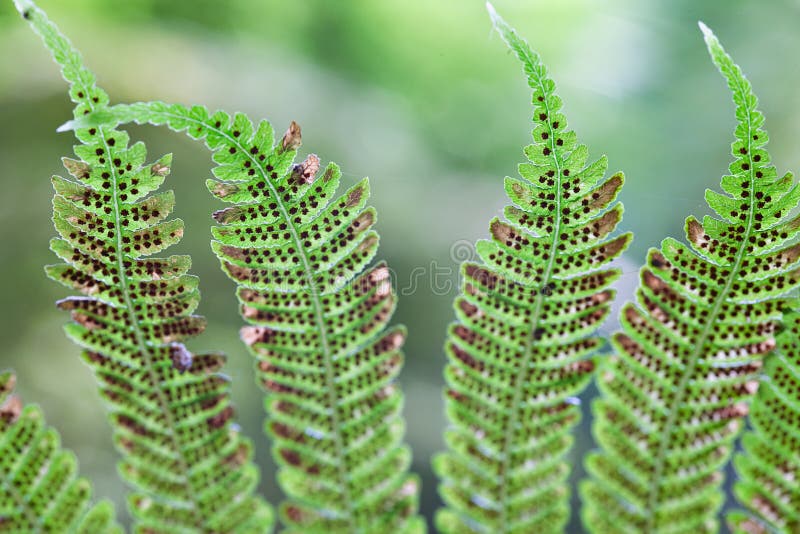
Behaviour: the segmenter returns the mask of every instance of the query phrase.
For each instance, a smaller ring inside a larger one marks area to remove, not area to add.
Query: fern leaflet
[[[437,526],[444,532],[520,533],[527,532],[555,532],[563,529],[569,515],[567,477],[569,469],[564,459],[573,441],[570,432],[581,417],[574,398],[589,382],[594,365],[590,356],[602,342],[592,335],[608,314],[614,292],[608,287],[620,271],[604,267],[627,247],[631,234],[609,237],[622,217],[622,205],[612,204],[624,181],[621,173],[604,180],[607,164],[605,157],[587,164],[588,150],[568,128],[555,87],[538,55],[488,6],[496,29],[522,62],[533,94],[534,114],[533,144],[524,149],[529,162],[518,166],[523,180],[506,178],[504,187],[513,205],[505,207],[505,222],[495,218],[490,225],[492,240],[479,241],[476,248],[484,264],[465,263],[463,292],[454,305],[459,321],[450,328],[447,346],[447,410],[452,426],[445,437],[450,451],[435,459],[435,468],[442,480],[440,491],[448,507],[437,514]]]
[[[60,236],[51,242],[51,248],[65,263],[47,267],[49,277],[86,295],[60,300],[59,308],[70,311],[73,321],[65,327],[68,336],[85,349],[84,358],[99,379],[103,396],[110,405],[116,447],[123,455],[119,472],[136,490],[129,501],[139,532],[265,532],[272,523],[270,508],[252,494],[258,478],[250,446],[229,423],[234,412],[229,399],[227,379],[217,373],[225,358],[217,354],[194,355],[180,342],[203,331],[204,319],[191,314],[199,303],[198,280],[188,274],[190,257],[146,258],[178,242],[184,232],[181,220],[165,220],[175,204],[172,192],[155,193],[169,171],[170,155],[145,165],[146,151],[141,142],[129,147],[129,136],[106,123],[75,131],[80,144],[74,148],[78,159],[63,159],[72,180],[54,176],[54,224]],[[96,86],[93,74],[82,66],[79,55],[40,10],[28,1],[17,1],[18,9],[44,40],[71,86],[70,95],[77,105],[74,114],[79,117],[107,107],[108,95]]]
[[[764,121],[749,83],[707,27],[701,24],[712,59],[728,82],[736,107],[737,124],[732,152],[735,159],[721,183],[725,195],[707,189],[706,200],[720,218],[705,217],[702,223],[690,216],[685,224],[689,246],[669,237],[648,254],[648,265],[642,269],[636,304],[628,303],[621,313],[622,330],[612,338],[617,354],[598,374],[602,397],[595,404],[594,434],[603,450],[586,459],[591,479],[582,485],[585,526],[594,532],[714,532],[719,528],[715,514],[722,502],[722,469],[729,460],[732,447],[748,409],[747,401],[755,393],[762,358],[775,347],[774,335],[786,304],[785,293],[798,286],[800,245],[785,246],[797,235],[800,219],[788,215],[798,204],[800,193],[790,173],[779,179],[764,147],[769,137],[762,127]]]
[[[740,478],[736,483],[735,490],[738,500],[758,517],[754,518],[737,510],[727,516],[732,531],[743,534],[778,532],[789,534],[800,531],[800,386],[800,313],[795,311],[786,315],[783,321],[785,328],[777,337],[777,349],[775,354],[767,358],[764,371],[766,377],[760,385],[758,393],[751,407],[749,418],[753,428],[744,434],[742,440],[744,451],[733,459]]]
[[[113,506],[107,500],[90,508],[91,486],[86,479],[76,478],[77,464],[75,457],[69,452],[62,450],[58,433],[46,425],[43,414],[37,406],[23,406],[19,398],[13,394],[16,379],[12,373],[0,373],[0,532],[69,532],[83,534],[119,534],[123,531],[115,522]]]
[[[268,392],[269,434],[274,438],[274,455],[280,466],[279,482],[290,498],[281,508],[283,522],[294,532],[423,532],[425,523],[417,514],[418,480],[407,473],[412,454],[401,442],[404,431],[401,392],[393,382],[402,365],[405,330],[400,327],[385,328],[396,306],[387,266],[381,263],[362,273],[377,252],[378,236],[372,228],[377,218],[374,209],[366,206],[369,190],[366,178],[335,199],[340,179],[340,168],[330,163],[318,177],[319,159],[311,153],[302,163],[293,163],[302,138],[295,122],[273,147],[273,130],[266,120],[255,127],[244,114],[209,113],[205,108],[157,103],[142,103],[112,107],[104,117],[119,122],[163,124],[205,141],[218,165],[207,185],[213,196],[234,205],[213,214],[220,226],[213,228],[213,248],[227,274],[237,283],[242,315],[250,325],[241,330],[241,337],[256,358],[259,382]]]

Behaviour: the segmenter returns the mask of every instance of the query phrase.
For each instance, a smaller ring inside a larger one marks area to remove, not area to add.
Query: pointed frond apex
[[[505,189],[510,201],[503,220],[496,218],[490,224],[491,239],[476,243],[481,262],[462,265],[463,291],[454,304],[458,322],[450,326],[446,349],[447,412],[451,426],[446,433],[447,451],[435,458],[434,467],[441,481],[439,490],[447,506],[436,515],[437,528],[446,533],[510,533],[562,531],[569,518],[569,466],[565,460],[574,440],[572,432],[582,413],[576,398],[590,381],[595,364],[593,355],[602,343],[595,333],[607,316],[615,293],[608,287],[620,274],[608,265],[628,246],[631,235],[615,233],[623,208],[615,199],[624,182],[621,173],[606,178],[607,163],[604,157],[590,163],[587,146],[580,144],[574,131],[568,130],[560,99],[538,55],[487,5],[495,28],[521,61],[533,94],[534,114],[533,143],[524,149],[528,161],[519,166],[520,178],[505,178]]]
[[[253,493],[259,476],[253,461],[251,446],[232,423],[234,413],[227,380],[219,371],[225,360],[221,354],[192,354],[183,343],[205,330],[205,319],[193,314],[199,302],[198,279],[188,273],[192,261],[186,256],[153,257],[181,240],[184,231],[182,221],[168,218],[174,206],[173,192],[157,192],[170,170],[171,155],[148,162],[143,143],[130,144],[129,135],[104,121],[74,132],[80,143],[74,149],[76,157],[62,160],[70,178],[54,177],[53,221],[59,236],[51,241],[51,249],[63,262],[46,268],[48,276],[83,295],[60,300],[57,307],[71,314],[72,322],[65,327],[67,335],[85,350],[84,361],[93,369],[110,412],[115,445],[122,456],[119,473],[134,489],[129,501],[137,532],[194,532],[259,533],[271,530],[272,510]],[[69,85],[77,119],[107,109],[108,95],[96,86],[94,75],[83,66],[78,53],[38,7],[26,2],[23,15],[46,43]]]
[[[107,500],[91,506],[92,491],[90,482],[77,476],[77,460],[73,454],[62,449],[59,434],[45,422],[43,413],[38,406],[26,405],[14,393],[16,376],[9,372],[0,373],[0,532],[71,532],[90,534],[120,534],[124,531],[116,522],[113,506]]]
[[[723,474],[755,393],[765,357],[776,347],[775,337],[790,293],[800,286],[800,247],[796,244],[800,226],[791,214],[798,208],[800,190],[790,174],[778,177],[765,148],[768,138],[749,82],[707,27],[701,25],[712,59],[726,79],[736,106],[737,125],[732,150],[734,160],[720,182],[723,193],[707,190],[706,202],[717,216],[686,220],[686,242],[666,238],[659,249],[651,249],[641,274],[635,302],[627,304],[621,312],[622,330],[612,337],[616,354],[598,370],[600,398],[595,401],[593,432],[601,450],[588,456],[585,464],[591,478],[581,485],[585,528],[596,533],[637,532],[645,533],[716,532],[720,526],[716,514],[724,502]]]

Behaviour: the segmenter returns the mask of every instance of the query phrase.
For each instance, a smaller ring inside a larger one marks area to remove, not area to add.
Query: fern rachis
[[[592,479],[582,485],[584,524],[594,532],[714,532],[719,527],[714,514],[722,503],[722,469],[730,457],[732,446],[748,408],[748,400],[755,392],[762,358],[775,347],[774,337],[788,291],[798,286],[800,275],[796,262],[800,249],[796,244],[783,248],[797,233],[797,223],[786,215],[798,205],[800,191],[789,174],[779,180],[764,147],[768,139],[749,84],[709,30],[702,26],[711,55],[733,93],[738,124],[732,150],[735,160],[721,184],[727,195],[706,191],[706,200],[720,218],[705,217],[702,223],[690,216],[685,227],[689,246],[670,238],[650,252],[637,294],[638,305],[627,304],[622,311],[622,330],[612,338],[618,355],[599,372],[602,397],[595,404],[594,434],[603,449],[586,460]]]
[[[570,397],[579,393],[589,381],[594,364],[587,356],[599,346],[599,339],[589,337],[606,316],[614,293],[607,288],[619,271],[601,268],[623,251],[631,234],[610,237],[621,217],[621,205],[609,207],[623,183],[621,174],[604,181],[605,158],[587,165],[588,151],[566,127],[566,119],[559,111],[561,103],[540,59],[489,6],[497,30],[522,62],[533,94],[534,116],[533,144],[524,149],[529,162],[519,166],[523,180],[506,178],[506,191],[513,204],[505,209],[506,223],[495,218],[490,225],[492,241],[480,241],[476,248],[485,265],[465,264],[464,294],[455,302],[459,323],[451,328],[447,351],[448,414],[453,425],[447,436],[449,451],[436,459],[435,467],[442,480],[440,491],[448,507],[437,515],[437,524],[443,532],[548,532],[561,530],[568,517],[567,467],[563,459],[572,442],[569,433],[581,414]]]

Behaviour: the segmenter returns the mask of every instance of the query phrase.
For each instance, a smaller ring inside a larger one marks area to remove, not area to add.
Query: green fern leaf
[[[437,526],[444,532],[519,533],[561,531],[569,517],[566,456],[573,442],[571,431],[580,418],[580,410],[574,400],[590,380],[594,364],[590,356],[602,342],[592,335],[607,316],[614,293],[608,287],[620,271],[605,266],[627,247],[631,234],[609,237],[622,217],[622,205],[613,202],[624,181],[621,173],[604,180],[607,164],[605,157],[587,165],[588,150],[568,128],[555,87],[538,55],[488,6],[496,29],[522,62],[533,94],[534,114],[533,144],[524,149],[529,162],[518,166],[523,180],[506,178],[505,189],[513,205],[505,208],[505,222],[495,218],[490,224],[491,240],[477,242],[477,251],[484,264],[465,263],[463,292],[454,305],[459,321],[450,328],[447,346],[447,410],[452,427],[446,435],[449,451],[435,459],[435,468],[442,480],[440,491],[448,507],[437,514]]]
[[[207,185],[213,196],[234,205],[214,213],[213,248],[228,276],[236,282],[242,315],[250,325],[241,330],[241,337],[257,360],[259,382],[269,394],[267,407],[270,417],[267,430],[274,440],[274,456],[280,467],[279,482],[290,498],[281,508],[282,519],[292,532],[423,532],[426,526],[417,514],[418,480],[407,473],[411,458],[410,450],[403,444],[402,395],[394,380],[402,365],[403,327],[386,328],[395,306],[387,265],[381,263],[363,272],[378,251],[375,209],[365,206],[370,192],[366,178],[336,198],[341,170],[331,162],[318,177],[319,159],[313,153],[300,163],[293,163],[302,138],[295,122],[276,144],[271,125],[264,120],[255,127],[244,114],[209,113],[205,108],[153,103],[114,106],[104,116],[118,122],[165,124],[196,139],[204,139],[218,165]]]
[[[701,24],[712,59],[726,78],[736,105],[737,126],[732,151],[735,158],[721,184],[726,195],[708,190],[705,198],[719,218],[705,217],[702,223],[690,216],[685,224],[689,246],[670,238],[649,253],[647,266],[642,269],[636,304],[627,304],[620,315],[623,329],[612,338],[617,354],[598,374],[602,397],[595,404],[594,434],[603,450],[586,459],[591,480],[582,485],[585,527],[597,533],[626,532],[714,532],[719,528],[715,515],[723,501],[722,472],[748,409],[747,402],[756,390],[762,358],[776,346],[773,338],[787,302],[783,295],[798,286],[800,245],[785,246],[798,234],[800,219],[788,216],[798,204],[800,191],[789,174],[779,179],[764,147],[768,139],[750,84],[707,27]]]
[[[399,327],[385,328],[396,306],[387,266],[381,263],[363,272],[378,250],[378,235],[372,228],[377,218],[373,208],[365,206],[370,192],[366,178],[336,198],[340,177],[339,168],[331,162],[318,177],[319,159],[313,154],[297,165],[294,160],[301,141],[300,128],[294,123],[276,144],[270,124],[263,120],[256,128],[244,114],[209,113],[205,108],[153,103],[114,106],[108,112],[116,121],[161,124],[205,141],[218,165],[207,185],[213,196],[234,205],[212,214],[221,225],[212,229],[214,250],[228,276],[236,282],[242,315],[251,324],[241,330],[241,337],[256,358],[259,382],[268,393],[269,431],[274,440],[274,457],[281,467],[278,480],[290,499],[281,506],[281,515],[290,532],[424,532],[424,522],[417,514],[418,480],[407,473],[412,454],[403,444],[402,394],[393,382],[402,365],[405,330]]]
[[[170,155],[146,165],[146,150],[141,142],[130,147],[128,135],[104,123],[74,132],[81,143],[75,147],[76,160],[63,160],[73,180],[55,177],[54,222],[60,237],[51,241],[51,248],[65,263],[47,267],[49,277],[86,295],[60,300],[59,307],[70,312],[74,321],[66,326],[67,335],[86,350],[83,358],[94,371],[110,408],[116,448],[124,455],[119,472],[136,489],[130,501],[138,532],[265,532],[272,523],[270,508],[252,494],[258,478],[250,445],[229,422],[233,415],[227,379],[217,373],[225,358],[217,354],[192,355],[181,342],[202,332],[205,320],[192,314],[199,301],[196,278],[186,274],[190,266],[190,257],[147,258],[178,242],[184,232],[181,220],[165,220],[174,205],[173,192],[155,193],[169,171]],[[21,12],[43,39],[71,86],[70,95],[76,104],[75,118],[106,108],[108,95],[96,86],[93,74],[82,66],[79,55],[40,10],[28,1],[17,1]]]
[[[785,328],[777,337],[777,349],[775,354],[767,358],[764,371],[766,378],[760,385],[758,393],[751,407],[749,418],[753,428],[742,436],[743,451],[735,456],[734,463],[740,478],[735,485],[736,496],[757,518],[739,511],[730,513],[727,518],[732,531],[743,534],[778,532],[789,534],[800,531],[800,386],[800,313],[796,312],[786,314],[783,321]]]
[[[301,140],[299,127],[294,123],[275,145],[271,125],[263,120],[256,128],[244,114],[209,113],[204,107],[141,103],[111,108],[108,113],[117,121],[162,124],[204,141],[214,154],[216,180],[207,183],[212,195],[234,205],[213,214],[220,226],[213,228],[213,248],[228,276],[237,283],[242,315],[251,324],[240,333],[256,359],[260,384],[268,391],[269,433],[274,439],[274,456],[281,467],[279,482],[291,499],[281,507],[283,521],[294,532],[420,532],[425,525],[417,515],[418,480],[407,473],[411,457],[409,449],[401,444],[404,427],[401,415],[402,396],[393,382],[403,363],[401,348],[406,332],[401,328],[385,329],[396,305],[387,267],[382,263],[362,273],[377,251],[378,235],[372,228],[377,217],[374,209],[365,207],[369,192],[366,178],[335,199],[341,171],[332,163],[318,177],[319,159],[313,155],[296,165],[294,159]]]
[[[13,394],[16,378],[11,372],[0,373],[0,532],[42,532],[90,534],[114,534],[123,532],[115,520],[113,507],[107,500],[90,507],[91,485],[86,479],[76,478],[77,461],[71,453],[61,449],[58,432],[46,425],[43,414],[37,406],[23,406],[19,398]]]

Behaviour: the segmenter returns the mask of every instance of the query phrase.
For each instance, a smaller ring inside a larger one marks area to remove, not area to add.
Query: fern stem
[[[190,467],[183,455],[183,447],[177,436],[177,425],[168,400],[162,388],[162,384],[155,370],[154,359],[134,310],[134,306],[128,288],[127,270],[124,265],[122,250],[124,246],[122,241],[123,229],[120,223],[121,218],[120,214],[118,181],[119,175],[115,166],[109,166],[112,180],[114,220],[116,241],[116,262],[120,278],[119,286],[125,305],[125,313],[136,338],[139,349],[144,361],[146,372],[165,420],[172,445],[175,450],[179,467],[183,474],[186,497],[191,506],[195,527],[202,528],[204,524],[203,516],[194,499],[196,492],[190,481]],[[105,128],[100,127],[98,132],[104,146],[105,153],[110,153],[110,148],[107,142]],[[95,106],[91,105],[94,111]]]
[[[755,167],[752,157],[752,127],[751,116],[749,112],[745,114],[747,127],[747,152],[749,167],[749,207],[745,233],[740,242],[735,261],[725,285],[715,301],[714,305],[699,339],[695,342],[693,351],[690,356],[688,365],[679,382],[673,404],[673,408],[669,414],[662,433],[663,438],[660,442],[654,458],[654,475],[649,489],[646,508],[646,533],[654,532],[655,512],[659,502],[661,483],[661,478],[674,429],[677,421],[678,407],[683,405],[688,389],[689,381],[694,378],[696,366],[705,349],[705,345],[716,324],[719,312],[729,293],[732,285],[737,278],[749,243],[749,239],[753,232],[755,201],[754,197]],[[731,79],[744,102],[748,93],[738,78]]]
[[[500,499],[500,518],[499,527],[502,533],[508,532],[507,518],[508,514],[508,485],[505,480],[506,474],[509,467],[514,434],[522,407],[522,398],[524,390],[524,371],[531,365],[536,331],[538,330],[544,302],[544,295],[540,293],[536,299],[536,306],[532,315],[530,332],[527,338],[520,372],[515,375],[513,382],[514,395],[512,405],[513,407],[506,431],[502,453]],[[552,125],[547,121],[549,133],[548,137],[556,178],[556,188],[559,193],[556,197],[556,214],[549,255],[549,260],[542,276],[541,287],[547,287],[550,282],[557,251],[562,220],[561,208],[562,198],[562,165],[556,148]],[[517,52],[525,55],[524,63],[537,64],[539,59],[533,57],[528,50],[521,49]],[[535,79],[541,92],[545,92],[541,77],[537,75]],[[551,116],[551,110],[545,98],[544,106],[547,116]],[[529,72],[529,80],[533,79],[534,72]]]
[[[308,259],[308,256],[302,241],[281,197],[272,181],[259,163],[237,139],[218,129],[209,128],[239,148],[248,158],[264,180],[290,233],[293,242],[300,256],[313,304],[316,326],[320,333],[321,345],[324,355],[324,361],[326,376],[326,386],[331,412],[331,418],[336,448],[338,481],[347,510],[347,520],[350,532],[361,532],[356,528],[344,455],[344,445],[341,435],[341,423],[337,409],[339,401],[336,391],[335,376],[330,348],[328,343],[326,325],[323,315],[323,310]]]
[[[327,332],[323,314],[323,310],[310,266],[307,252],[283,201],[274,184],[257,160],[234,138],[221,131],[216,131],[227,138],[245,153],[266,183],[289,230],[292,240],[299,254],[314,307],[316,326],[320,334],[321,346],[324,356],[327,395],[329,400],[337,461],[337,468],[339,487],[342,491],[344,503],[347,507],[347,517],[348,529],[352,532],[361,532],[356,527],[354,520],[354,512],[349,485],[344,454],[345,447],[341,435],[341,423],[337,408],[339,401],[336,391],[335,372],[333,366],[331,350],[327,338]]]

